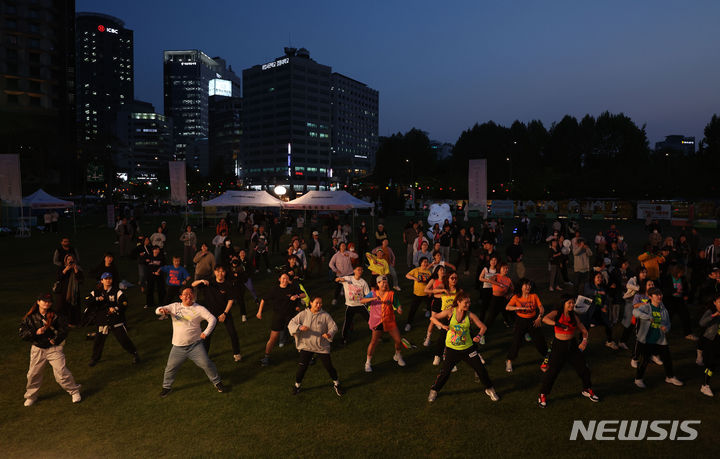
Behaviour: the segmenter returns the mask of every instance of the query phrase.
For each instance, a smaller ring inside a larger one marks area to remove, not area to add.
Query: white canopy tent
[[[373,209],[375,204],[358,199],[345,191],[338,191],[311,191],[300,197],[284,204],[284,208],[292,210],[338,210],[361,209]]]
[[[73,226],[75,231],[75,207],[73,201],[66,201],[55,197],[49,194],[42,189],[38,189],[37,191],[27,196],[22,198],[22,206],[32,209],[58,209],[73,208]]]
[[[202,207],[282,207],[284,202],[274,197],[265,191],[248,191],[230,190],[215,198],[202,203]]]

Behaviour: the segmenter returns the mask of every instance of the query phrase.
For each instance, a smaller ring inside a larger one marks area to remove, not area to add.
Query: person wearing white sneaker
[[[543,323],[554,327],[554,336],[548,364],[548,371],[544,374],[541,386],[539,400],[543,400],[539,406],[544,407],[547,402],[547,398],[560,371],[566,362],[570,362],[581,379],[583,386],[582,395],[594,402],[600,401],[592,389],[590,371],[586,363],[584,354],[588,341],[588,332],[574,311],[575,299],[566,295],[561,309],[552,311],[543,317]],[[578,344],[576,337],[577,332],[582,333],[583,340]]]
[[[469,364],[485,387],[485,393],[494,401],[498,401],[499,397],[495,391],[493,384],[475,346],[486,330],[485,326],[476,315],[470,312],[470,298],[468,294],[462,291],[457,294],[452,307],[433,316],[431,320],[435,325],[447,331],[445,344],[446,348],[443,366],[432,387],[427,401],[432,402],[449,378],[458,362],[463,361]],[[480,330],[475,337],[471,337],[470,332],[471,322]],[[444,323],[442,319],[449,319],[449,324]]]
[[[699,321],[700,326],[704,328],[701,338],[703,351],[701,357],[704,367],[704,383],[700,391],[705,395],[712,397],[713,393],[710,386],[710,380],[720,360],[720,338],[717,337],[720,332],[720,294],[715,294],[712,303],[711,307],[706,310]]]
[[[642,382],[645,371],[652,357],[658,354],[662,361],[666,376],[665,382],[678,386],[684,385],[681,381],[674,377],[672,361],[666,336],[671,326],[669,315],[662,302],[663,295],[660,289],[653,287],[647,291],[650,301],[633,310],[633,315],[639,320],[637,336],[640,358],[635,377],[637,386],[642,387],[638,382]]]
[[[458,279],[458,274],[445,268],[445,266],[439,265],[436,270],[424,291],[434,296],[431,305],[431,321],[428,327],[426,340],[428,341],[433,328],[439,328],[440,334],[435,345],[435,356],[440,357],[444,356],[446,336],[446,330],[436,326],[432,320],[433,317],[442,312],[451,308],[459,291],[457,287]],[[441,320],[447,325],[450,319],[446,318]]]
[[[58,384],[72,396],[73,404],[81,401],[80,390],[80,385],[76,383],[73,376],[67,367],[63,348],[65,339],[68,333],[68,327],[65,318],[56,314],[52,309],[52,293],[43,293],[23,318],[19,330],[20,338],[32,343],[30,355],[30,365],[27,375],[27,381],[24,406],[28,407],[34,404],[37,399],[37,395],[42,383],[45,364],[49,363],[53,368],[53,373]]]
[[[515,312],[517,316],[514,324],[513,339],[507,355],[506,366],[506,372],[512,372],[512,362],[518,355],[520,347],[526,333],[530,336],[532,342],[543,359],[544,359],[548,348],[543,334],[540,328],[544,309],[537,294],[532,293],[533,284],[531,280],[524,278],[521,282],[521,293],[513,296],[506,306],[506,310]]]
[[[401,351],[403,347],[400,334],[395,317],[395,312],[397,309],[398,314],[402,314],[402,307],[394,291],[390,290],[388,282],[387,276],[381,275],[376,277],[377,288],[372,289],[368,295],[360,301],[364,304],[369,304],[369,317],[368,324],[372,332],[372,336],[371,341],[367,349],[367,357],[365,369],[366,372],[371,372],[371,361],[378,343],[379,343],[383,333],[386,332],[392,337],[395,347],[395,354],[393,358],[400,366],[405,366],[405,362],[402,358]]]
[[[366,281],[362,278],[363,270],[363,266],[359,265],[353,268],[353,274],[349,276],[339,277],[334,280],[343,285],[346,308],[345,315],[341,334],[343,343],[348,344],[350,337],[350,333],[353,328],[353,321],[356,314],[360,314],[366,321],[370,318],[366,307],[361,302],[362,298],[370,293],[370,289]]]

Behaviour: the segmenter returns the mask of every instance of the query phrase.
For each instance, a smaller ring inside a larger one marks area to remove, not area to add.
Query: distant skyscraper
[[[173,118],[175,150],[175,159],[187,159],[188,166],[204,175],[208,175],[210,167],[208,144],[209,128],[209,97],[215,95],[230,97],[239,97],[241,89],[240,80],[230,67],[226,67],[225,61],[218,57],[211,58],[199,50],[164,51],[164,96],[165,114]]]
[[[332,121],[332,167],[334,175],[343,181],[353,177],[366,175],[372,172],[375,162],[375,156],[378,146],[378,137],[379,121],[378,117],[379,93],[365,84],[338,73],[333,73],[331,79]]]
[[[239,176],[240,166],[241,168],[240,157],[242,145],[242,98],[214,95],[209,97],[209,137],[210,169],[212,174]]]
[[[75,2],[71,0],[17,0],[0,2],[0,89],[0,152],[5,153],[16,153],[20,155],[23,181],[28,189],[39,186],[67,192],[78,182],[74,165],[75,149],[75,106],[74,95],[75,51],[74,47],[75,13]]]
[[[131,104],[126,106],[126,110],[119,112],[116,130],[120,145],[116,154],[115,163],[120,173],[125,174],[123,178],[141,181],[154,181],[159,179],[165,183],[168,178],[168,161],[172,159],[174,148],[172,140],[172,119],[156,112],[154,107],[150,102],[135,101]]]
[[[133,31],[125,28],[122,20],[105,14],[81,12],[77,14],[76,25],[76,45],[77,67],[76,75],[78,135],[80,144],[91,144],[96,142],[112,144],[115,133],[118,112],[124,110],[126,105],[132,104],[134,97]]]

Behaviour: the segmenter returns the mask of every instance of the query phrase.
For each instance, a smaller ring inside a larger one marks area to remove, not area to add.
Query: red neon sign
[[[99,32],[104,32],[105,30],[105,26],[103,25],[98,25],[98,27],[97,28]]]

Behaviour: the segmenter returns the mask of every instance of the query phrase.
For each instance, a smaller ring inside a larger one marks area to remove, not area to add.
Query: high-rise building
[[[218,176],[227,175],[239,176],[241,168],[240,157],[242,145],[242,97],[229,97],[218,95],[214,95],[209,97],[209,138],[210,168],[212,175]]]
[[[363,176],[371,173],[375,163],[375,154],[379,145],[378,137],[379,121],[378,117],[379,99],[379,93],[365,84],[338,73],[333,73],[331,79],[332,123],[332,159],[331,163],[334,175],[341,181],[347,181],[353,177]]]
[[[210,165],[209,150],[207,146],[209,133],[209,97],[215,95],[230,97],[238,97],[242,94],[240,80],[222,58],[216,57],[212,58],[199,50],[175,50],[164,52],[164,114],[173,118],[173,134],[175,145],[175,159],[187,161],[187,165],[204,176],[209,174]]]
[[[285,54],[272,61],[243,70],[243,172],[242,177],[245,183],[265,186],[275,183],[289,183],[299,191],[307,186],[326,186],[332,176],[330,163],[331,103],[330,89],[331,67],[314,62],[306,49],[285,48]]]
[[[120,145],[116,152],[115,163],[121,178],[145,182],[160,180],[166,182],[168,178],[168,163],[172,158],[174,146],[172,139],[172,119],[156,112],[154,107],[150,102],[135,101],[118,114],[117,127],[116,131]]]
[[[20,155],[23,183],[29,189],[40,186],[68,193],[77,181],[74,164],[75,146],[74,124],[75,120],[74,82],[75,66],[74,32],[75,28],[75,2],[71,0],[16,0],[0,2],[0,150],[4,153],[16,153]]]
[[[133,31],[125,28],[123,20],[104,14],[82,12],[77,14],[76,22],[77,90],[77,108],[78,136],[81,146],[96,143],[113,144],[118,112],[124,111],[127,105],[131,105],[134,99],[134,84]]]

